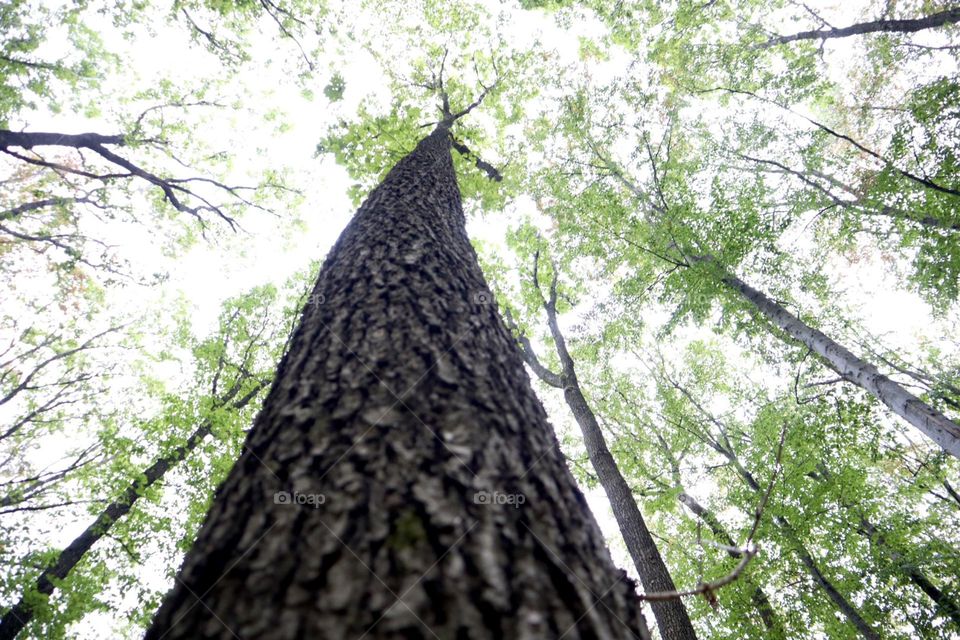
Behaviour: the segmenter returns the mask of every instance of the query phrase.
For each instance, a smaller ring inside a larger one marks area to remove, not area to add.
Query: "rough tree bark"
[[[574,361],[568,350],[557,320],[556,309],[556,274],[554,274],[548,299],[541,298],[561,364],[561,374],[553,373],[538,360],[528,339],[520,338],[520,345],[524,358],[541,380],[550,385],[563,390],[565,400],[581,430],[588,455],[611,506],[620,530],[646,592],[673,592],[677,589],[640,511],[629,485],[620,471],[608,447],[596,417],[583,394],[576,374]],[[679,598],[650,601],[661,637],[665,640],[694,640],[696,635],[683,601]],[[539,291],[536,263],[534,269],[534,283]]]
[[[146,636],[148,640],[191,638],[372,638],[648,638],[634,584],[613,565],[596,524],[566,465],[510,335],[498,314],[468,238],[450,154],[450,117],[394,167],[365,201],[328,256],[263,407],[247,439],[243,454],[220,489],[194,546]]]
[[[822,29],[799,32],[794,34],[777,36],[768,40],[763,46],[769,47],[800,40],[822,40],[874,33],[884,32],[889,33],[911,33],[955,23],[960,22],[960,7],[954,7],[924,17],[913,19],[884,19],[851,25],[846,27]]]
[[[0,619],[0,640],[12,640],[17,637],[36,615],[38,595],[45,601],[56,589],[56,581],[65,579],[93,546],[110,532],[115,523],[127,514],[147,489],[161,481],[167,472],[185,459],[212,431],[211,423],[204,423],[195,430],[183,445],[158,458],[144,471],[142,476],[131,482],[119,497],[106,506],[90,525],[44,567],[34,583],[31,592],[21,597]],[[265,385],[258,385],[230,405],[236,411],[247,406],[263,389]],[[232,401],[233,394],[228,393],[222,404]],[[234,393],[239,389],[239,383],[231,388]]]
[[[880,372],[875,366],[863,360],[820,331],[809,326],[766,295],[733,275],[728,274],[723,277],[724,283],[735,290],[773,324],[788,335],[802,343],[819,356],[844,379],[857,385],[869,392],[895,413],[911,424],[953,456],[960,457],[960,427],[936,409],[916,397],[899,384]]]

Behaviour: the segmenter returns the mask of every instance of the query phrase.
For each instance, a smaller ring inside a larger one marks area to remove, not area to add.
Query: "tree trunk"
[[[842,494],[839,499],[841,506],[854,512],[859,518],[859,524],[858,531],[867,537],[871,543],[881,550],[904,576],[936,604],[935,615],[943,615],[949,618],[955,627],[960,631],[960,607],[951,597],[936,586],[933,582],[917,565],[905,558],[901,552],[887,540],[886,535],[859,509],[853,504],[843,499]],[[817,464],[818,471],[809,475],[815,479],[825,482],[831,481],[833,475],[823,462]]]
[[[870,392],[895,413],[902,417],[953,456],[960,458],[960,426],[933,407],[913,395],[902,386],[881,373],[875,366],[863,360],[821,332],[809,326],[760,291],[755,289],[733,274],[725,272],[721,278],[723,283],[735,290],[754,306],[775,325],[792,337],[805,345],[820,356],[845,379]],[[683,256],[688,263],[707,263],[718,267],[722,266],[712,254]],[[832,134],[848,140],[860,149],[886,162],[883,158],[874,154],[848,137],[841,135],[808,118],[810,122]],[[623,175],[615,173],[621,182],[635,194],[639,193]],[[919,180],[932,188],[945,190],[925,179]],[[900,171],[904,175],[917,180],[912,174]]]
[[[895,566],[920,590],[934,603],[935,607],[934,615],[943,615],[949,618],[955,628],[960,629],[960,606],[947,594],[934,584],[930,578],[919,569],[915,564],[904,558],[902,554],[890,545],[883,533],[878,530],[867,518],[863,517],[860,523],[860,528],[876,546],[886,553]]]
[[[657,433],[657,439],[661,449],[669,465],[674,488],[678,490],[677,498],[679,502],[704,523],[721,543],[732,549],[738,546],[729,533],[714,513],[703,505],[685,490],[680,471],[680,462],[674,454],[665,438]],[[751,594],[751,600],[760,618],[771,638],[780,639],[787,638],[779,619],[768,597],[760,586],[755,585]],[[741,465],[739,469],[752,480],[752,476]],[[736,553],[731,551],[730,555],[737,557]],[[744,581],[753,582],[744,577]]]
[[[667,592],[676,591],[676,587],[634,498],[633,493],[618,467],[605,442],[604,437],[595,417],[580,389],[575,376],[571,379],[565,375],[564,395],[566,402],[582,431],[588,455],[611,505],[617,523],[646,592]],[[662,639],[667,640],[680,640],[695,639],[696,635],[685,606],[680,598],[666,600],[658,600],[650,602]]]
[[[468,238],[450,154],[449,118],[394,167],[362,205],[329,254],[264,405],[249,434],[242,455],[219,491],[195,544],[146,636],[148,640],[191,638],[326,639],[391,638],[648,638],[634,583],[614,567],[595,522],[567,467],[507,330],[500,319]]]
[[[712,511],[704,507],[681,487],[677,487],[682,490],[678,496],[678,501],[686,507],[706,525],[720,542],[730,547],[736,547],[735,542]],[[764,626],[772,638],[786,638],[785,634],[777,615],[768,597],[760,586],[754,586],[751,596],[751,600]]]
[[[30,593],[26,594],[0,618],[0,640],[13,640],[33,618],[36,612],[37,594],[41,595],[43,603],[55,591],[57,581],[65,579],[92,546],[108,534],[115,523],[129,512],[146,490],[161,480],[168,471],[186,458],[211,432],[211,423],[205,423],[196,429],[185,444],[160,457],[135,480],[129,484],[120,497],[109,504],[88,527],[43,568]],[[231,405],[236,410],[240,410],[250,403],[264,387],[259,385]]]
[[[632,490],[620,471],[608,447],[596,417],[583,394],[576,375],[574,360],[567,349],[565,339],[558,324],[556,312],[556,274],[554,274],[549,299],[541,299],[548,318],[548,323],[561,363],[562,373],[556,374],[540,363],[528,339],[521,338],[521,351],[535,373],[546,383],[563,390],[565,400],[582,433],[588,456],[609,501],[620,531],[646,592],[674,592],[676,587],[635,500]],[[679,598],[650,601],[661,637],[665,640],[695,640],[696,635],[683,601]],[[535,278],[534,284],[539,291],[539,285]]]
[[[810,553],[794,533],[788,522],[782,517],[778,516],[775,520],[780,527],[792,541],[802,562],[815,581],[837,607],[848,621],[852,623],[860,634],[867,640],[880,640],[880,636],[862,617],[859,613],[824,575],[821,571]]]
[[[857,610],[836,588],[822,572],[814,559],[796,534],[788,521],[783,516],[777,516],[774,520],[782,532],[793,544],[806,570],[844,616],[866,640],[879,640],[880,636],[863,618]],[[720,430],[720,440],[702,433],[698,436],[706,444],[723,455],[731,464],[744,483],[759,496],[763,494],[761,487],[752,473],[743,466],[723,425],[698,402],[691,393],[673,380],[669,380],[670,384],[686,396],[701,414]]]
[[[953,456],[960,457],[960,427],[937,410],[913,395],[903,387],[883,374],[873,365],[861,359],[820,331],[809,326],[764,294],[733,275],[726,275],[723,279],[724,283],[736,290],[771,322],[783,331],[806,346],[826,361],[829,366],[845,379],[868,391],[894,412],[919,430]]]
[[[821,40],[882,32],[891,33],[911,33],[955,23],[960,21],[960,7],[954,7],[931,15],[913,19],[887,19],[855,24],[847,27],[823,29],[806,31],[784,36],[775,36],[762,45],[768,47],[800,40]]]

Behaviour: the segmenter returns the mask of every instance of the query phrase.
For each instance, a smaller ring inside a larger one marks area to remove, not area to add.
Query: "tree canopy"
[[[512,0],[493,3],[467,0],[11,1],[0,6],[0,301],[0,638],[17,618],[19,638],[141,637],[251,426],[301,308],[312,303],[307,284],[360,201],[445,117],[458,116],[451,126],[454,164],[472,243],[558,434],[564,454],[598,518],[619,566],[636,573],[595,466],[599,436],[680,594],[640,594],[682,600],[699,638],[960,638],[960,143],[960,7],[936,1],[805,3],[788,0]],[[580,431],[588,413],[596,430]]]

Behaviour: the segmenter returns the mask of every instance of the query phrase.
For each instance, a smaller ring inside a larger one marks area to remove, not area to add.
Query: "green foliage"
[[[324,88],[324,94],[331,102],[335,102],[342,100],[344,92],[346,88],[346,83],[343,77],[339,74],[334,74],[329,82]]]
[[[86,1],[70,3],[62,7],[37,6],[25,0],[13,0],[0,6],[0,30],[4,35],[0,50],[0,128],[9,128],[21,110],[38,108],[41,104],[57,112],[63,108],[62,100],[71,100],[70,93],[94,89],[115,60],[104,49],[99,35],[82,21],[88,5]],[[72,51],[67,55],[56,59],[45,56],[43,47],[50,31],[55,31],[70,44]]]

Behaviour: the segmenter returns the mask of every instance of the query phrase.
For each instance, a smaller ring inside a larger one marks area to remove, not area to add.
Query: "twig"
[[[735,582],[743,573],[751,561],[759,553],[759,549],[753,542],[761,521],[763,513],[771,495],[776,479],[782,470],[781,459],[786,436],[786,425],[781,431],[776,456],[776,463],[769,484],[756,509],[753,524],[745,542],[741,547],[722,547],[727,553],[740,556],[741,560],[731,572],[716,580],[708,582],[702,582],[692,589],[677,591],[654,592],[641,595],[640,599],[648,601],[668,601],[690,596],[702,595],[712,606],[717,607],[717,599],[714,592],[725,586]]]

